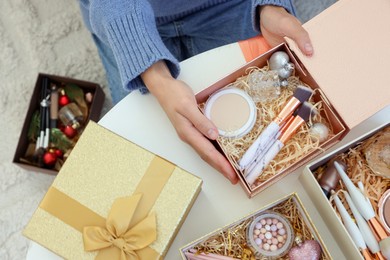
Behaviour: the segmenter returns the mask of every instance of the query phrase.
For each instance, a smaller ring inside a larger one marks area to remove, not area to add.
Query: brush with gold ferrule
[[[302,103],[306,101],[312,96],[313,90],[307,87],[301,85],[298,86],[293,95],[287,102],[279,113],[277,117],[264,129],[261,134],[253,143],[244,154],[242,158],[239,161],[239,166],[241,170],[247,169],[249,165],[251,165],[256,158],[262,157],[262,154],[267,151],[270,142],[273,142],[284,123],[289,119],[294,112]]]
[[[354,185],[346,173],[337,162],[334,162],[335,167],[347,189],[351,198],[354,204],[361,215],[367,222],[369,226],[375,237],[379,243],[381,253],[386,259],[390,259],[390,238],[388,234],[383,226],[377,217],[372,207],[360,190]]]
[[[255,181],[261,174],[263,171],[284,146],[288,140],[289,140],[302,124],[309,120],[311,113],[314,109],[313,105],[308,102],[304,102],[297,112],[297,114],[291,122],[286,128],[286,129],[267,151],[262,158],[256,164],[251,170],[247,172],[245,178],[248,184],[252,185]]]

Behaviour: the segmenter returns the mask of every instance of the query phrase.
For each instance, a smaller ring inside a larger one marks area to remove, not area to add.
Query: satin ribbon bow
[[[156,226],[156,217],[154,212],[150,214],[142,220],[133,226],[129,227],[130,224],[140,200],[143,194],[139,193],[129,197],[119,198],[114,201],[106,222],[106,227],[90,226],[84,227],[83,231],[84,249],[87,251],[93,251],[100,250],[96,258],[97,259],[110,259],[133,260],[140,259],[136,251],[146,247],[156,240],[157,235]]]

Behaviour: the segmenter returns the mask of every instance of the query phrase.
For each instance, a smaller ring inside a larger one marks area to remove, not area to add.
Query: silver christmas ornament
[[[314,123],[310,128],[310,134],[312,138],[313,141],[317,140],[321,143],[328,139],[329,134],[329,130],[327,126],[322,123]]]
[[[294,64],[289,62],[289,57],[286,52],[282,51],[278,51],[274,53],[270,56],[269,63],[270,70],[274,70],[278,72],[278,74],[281,79],[285,79],[289,77],[292,73],[294,69]]]

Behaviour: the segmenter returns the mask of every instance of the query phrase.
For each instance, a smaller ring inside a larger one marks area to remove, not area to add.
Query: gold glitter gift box
[[[143,259],[160,259],[166,254],[169,247],[201,189],[202,180],[167,161],[107,130],[93,122],[90,121],[75,147],[26,227],[23,232],[24,235],[66,259],[93,259],[98,256],[102,259],[112,259],[125,251],[129,254],[137,253]],[[84,247],[92,251],[86,252]],[[99,251],[94,249],[104,247]]]

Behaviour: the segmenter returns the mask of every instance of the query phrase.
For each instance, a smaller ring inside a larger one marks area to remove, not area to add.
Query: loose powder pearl
[[[272,238],[272,234],[270,232],[266,232],[265,234],[265,238],[270,239]]]
[[[283,228],[282,228],[278,230],[278,234],[280,235],[284,235],[286,232],[287,231]]]
[[[271,225],[270,229],[272,230],[270,231],[276,231],[277,229],[276,225]]]
[[[261,245],[262,244],[262,240],[258,238],[257,239],[256,237],[255,242],[257,245]]]
[[[259,235],[260,234],[260,230],[259,229],[255,229],[254,232],[255,235]]]
[[[257,222],[255,226],[256,229],[261,229],[262,228],[262,224],[259,222]]]

